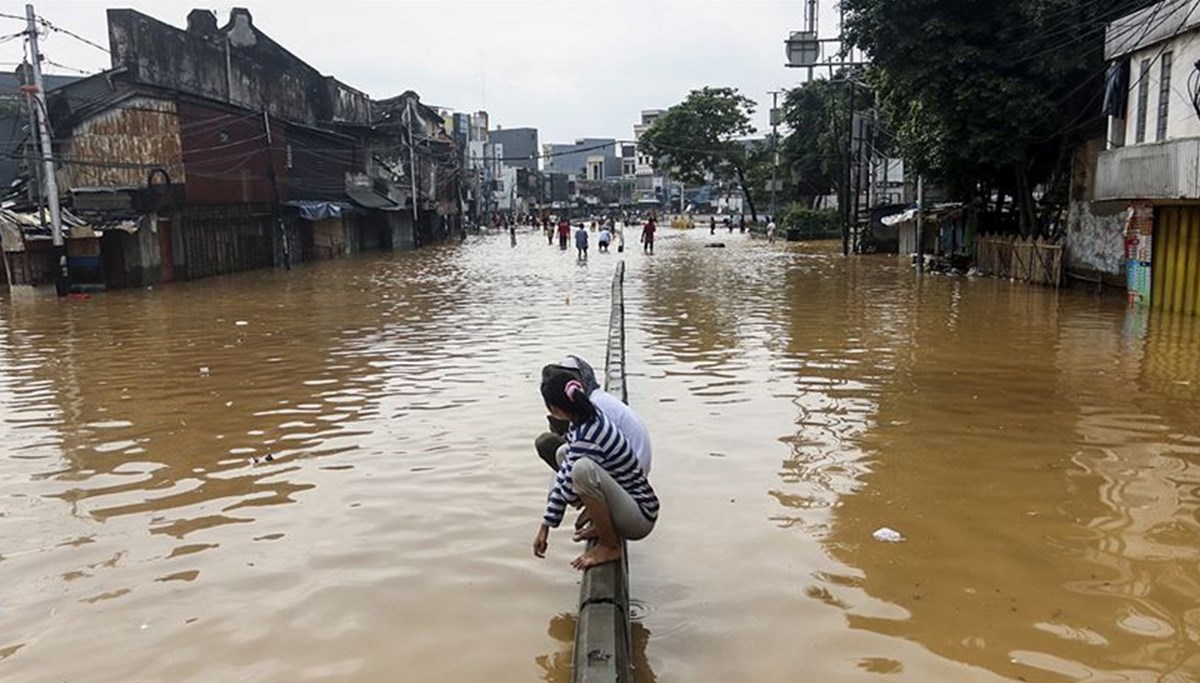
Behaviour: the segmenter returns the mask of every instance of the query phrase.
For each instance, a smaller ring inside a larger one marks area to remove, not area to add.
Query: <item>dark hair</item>
[[[576,375],[564,369],[554,371],[544,372],[541,387],[542,396],[547,406],[557,408],[568,414],[573,423],[580,423],[589,422],[595,415],[596,410],[589,399],[587,390]]]

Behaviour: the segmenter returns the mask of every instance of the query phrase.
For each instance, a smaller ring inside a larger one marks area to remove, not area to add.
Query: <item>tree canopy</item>
[[[1032,189],[1039,184],[1052,188],[1066,184],[1071,149],[1098,125],[1102,98],[1104,28],[1108,22],[1153,2],[1149,0],[997,0],[990,2],[955,0],[843,0],[848,38],[868,54],[873,65],[868,74],[894,132],[895,142],[909,164],[963,198],[996,195],[1014,197],[1024,232],[1035,232],[1039,223]]]
[[[666,171],[675,178],[689,184],[703,184],[710,174],[718,179],[735,179],[741,188],[755,221],[757,217],[753,195],[747,177],[749,152],[742,140],[756,132],[751,120],[756,104],[735,88],[721,87],[706,87],[691,91],[684,101],[670,108],[654,122],[639,140],[639,147],[653,158],[656,168]]]
[[[784,120],[791,132],[783,142],[781,150],[781,162],[784,172],[791,175],[791,199],[801,202],[808,208],[814,208],[816,200],[828,194],[833,189],[840,188],[844,164],[845,134],[847,123],[848,101],[846,84],[822,79],[807,82],[787,93],[783,102]]]

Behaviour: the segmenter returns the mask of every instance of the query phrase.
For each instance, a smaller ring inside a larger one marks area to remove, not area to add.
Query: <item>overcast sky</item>
[[[427,0],[348,0],[317,2],[302,0],[246,0],[218,5],[172,0],[105,2],[74,0],[41,0],[34,3],[40,17],[107,47],[105,7],[131,7],[182,29],[193,6],[213,9],[223,25],[232,6],[248,6],[258,28],[317,69],[379,99],[415,89],[425,103],[463,111],[488,110],[494,127],[538,127],[541,142],[568,142],[580,137],[630,138],[641,109],[669,107],[683,99],[691,88],[731,85],[762,104],[755,125],[767,128],[768,91],[797,85],[802,72],[785,68],[784,42],[789,31],[803,28],[803,0]],[[41,48],[50,61],[90,72],[109,67],[109,55],[61,33],[49,33]],[[0,42],[0,67],[11,71],[22,56],[22,40]],[[822,35],[837,33],[835,0],[822,0]],[[0,0],[0,12],[24,16],[24,2]],[[20,21],[1,19],[0,36],[23,30]],[[48,64],[46,73],[73,73]]]

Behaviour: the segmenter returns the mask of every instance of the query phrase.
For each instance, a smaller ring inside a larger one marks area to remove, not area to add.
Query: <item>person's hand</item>
[[[533,552],[536,557],[540,558],[544,558],[548,545],[548,539],[549,527],[544,523],[540,525],[533,544]]]

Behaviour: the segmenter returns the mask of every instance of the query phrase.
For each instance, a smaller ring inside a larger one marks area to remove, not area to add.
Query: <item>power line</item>
[[[93,75],[94,72],[90,72],[79,68],[66,65],[53,61],[43,56],[42,63],[61,69],[63,69],[85,75]]]
[[[111,54],[111,51],[107,48],[98,44],[71,31],[60,27],[41,17],[38,17],[38,22],[45,27],[53,31],[65,34],[85,44],[102,51],[107,54]]]

